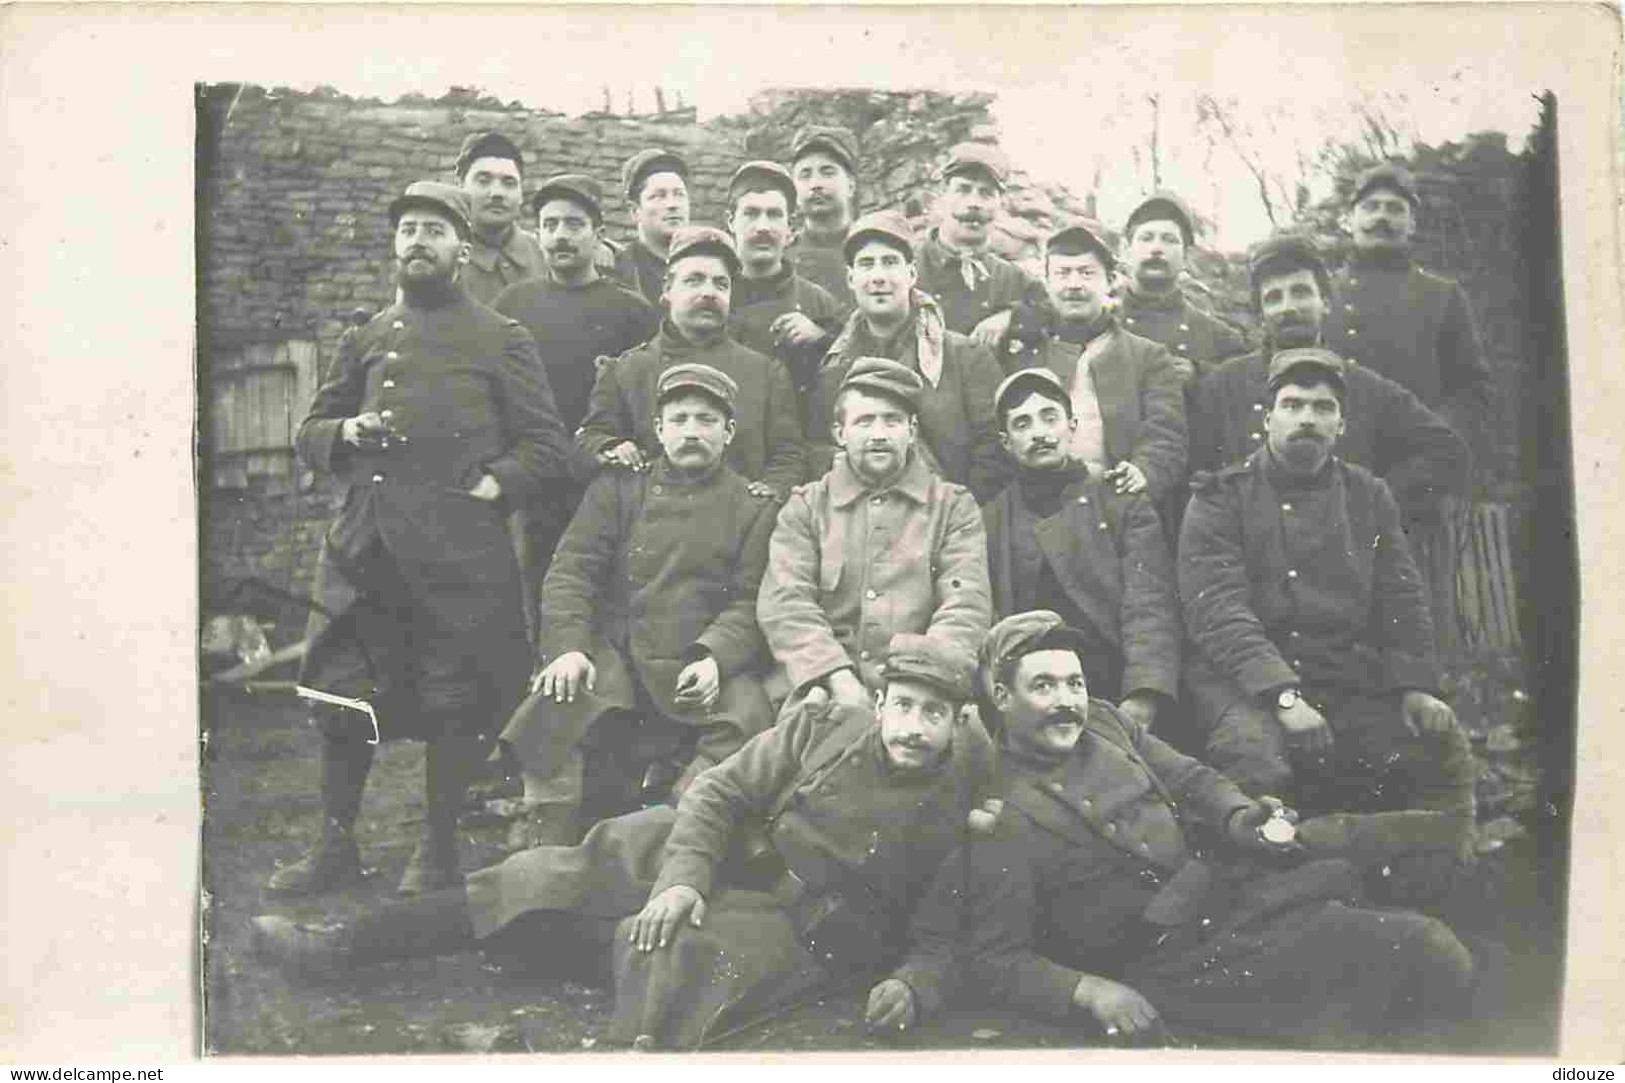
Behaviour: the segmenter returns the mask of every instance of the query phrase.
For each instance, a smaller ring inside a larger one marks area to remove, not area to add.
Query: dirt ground
[[[394,888],[415,842],[421,810],[422,745],[404,742],[383,746],[376,760],[357,831],[369,875],[362,884],[344,892],[292,903],[267,897],[263,882],[278,864],[298,860],[317,829],[315,738],[291,694],[211,690],[203,698],[205,757],[204,900],[205,1052],[221,1054],[356,1054],[577,1052],[606,1048],[598,1038],[607,1028],[611,1003],[609,989],[504,971],[477,953],[374,967],[330,983],[290,982],[247,952],[248,919],[258,913],[279,913],[301,921],[340,920],[395,897]],[[1551,815],[1480,863],[1488,900],[1452,922],[1470,945],[1504,943],[1504,995],[1484,1008],[1481,1017],[1417,1050],[1487,1055],[1549,1052],[1555,1048],[1562,947],[1555,920],[1563,894],[1546,870],[1559,839],[1557,817]],[[960,1011],[894,1042],[868,1035],[862,1024],[863,992],[854,991],[827,997],[733,1035],[715,1047],[720,1052],[1076,1047],[1092,1044],[1085,1035],[1008,1015]],[[502,859],[505,824],[472,802],[460,829],[464,868],[470,869]]]

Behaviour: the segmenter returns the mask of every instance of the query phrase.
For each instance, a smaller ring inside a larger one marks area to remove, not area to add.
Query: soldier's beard
[[[1277,323],[1270,331],[1270,343],[1278,349],[1284,349],[1317,345],[1320,337],[1320,327],[1312,321],[1294,320]]]

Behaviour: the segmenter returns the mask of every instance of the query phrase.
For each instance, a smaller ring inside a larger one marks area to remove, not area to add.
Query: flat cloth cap
[[[729,265],[731,273],[737,275],[741,267],[738,253],[731,236],[723,231],[710,226],[690,225],[675,230],[669,245],[667,263],[668,267],[675,265],[680,258],[696,255],[712,255],[720,257]]]
[[[948,151],[948,158],[941,171],[941,177],[945,180],[953,176],[965,173],[980,172],[990,178],[1001,190],[1007,182],[1009,171],[1008,159],[997,147],[984,143],[965,142],[955,145]]]
[[[794,213],[797,203],[797,195],[794,182],[788,170],[774,161],[754,160],[745,163],[737,168],[730,179],[728,191],[728,201],[731,207],[740,192],[747,184],[765,184],[785,194],[788,212]]]
[[[882,210],[869,213],[859,218],[853,223],[843,244],[843,258],[849,266],[860,248],[869,241],[880,240],[899,248],[910,263],[915,259],[913,232],[906,219],[895,211]]]
[[[1039,392],[1063,404],[1069,417],[1072,413],[1071,396],[1062,379],[1048,367],[1031,367],[1009,374],[997,387],[994,400],[995,415],[1001,417],[1006,409],[1020,403],[1020,393]]]
[[[1152,193],[1132,210],[1125,224],[1125,240],[1130,236],[1138,225],[1147,221],[1170,220],[1178,223],[1187,249],[1194,244],[1195,230],[1195,217],[1186,203],[1172,191],[1161,190]]]
[[[1356,204],[1372,191],[1381,188],[1387,188],[1402,196],[1415,208],[1419,208],[1420,200],[1413,176],[1407,168],[1395,163],[1382,163],[1366,170],[1357,178],[1350,204]]]
[[[1312,368],[1341,388],[1346,388],[1347,363],[1340,355],[1328,349],[1317,347],[1300,347],[1281,351],[1273,355],[1268,366],[1267,383],[1268,389],[1273,393],[1286,383],[1295,369]]]
[[[825,152],[845,167],[847,171],[855,176],[857,172],[856,157],[852,135],[845,129],[840,127],[809,125],[798,130],[793,138],[790,160],[792,166],[808,153]]]
[[[691,362],[671,366],[660,375],[657,385],[657,406],[684,389],[697,390],[718,401],[732,416],[738,391],[738,385],[730,376],[715,367],[701,363]]]
[[[624,163],[622,171],[623,190],[629,202],[637,203],[644,182],[650,175],[660,172],[673,172],[687,181],[690,170],[685,160],[675,152],[660,148],[647,148],[634,155]]]
[[[853,388],[884,396],[902,403],[913,413],[917,413],[924,384],[919,374],[909,367],[888,359],[866,356],[855,359],[841,382],[840,391]]]
[[[522,171],[524,167],[523,157],[517,144],[507,136],[497,131],[485,130],[469,134],[462,143],[455,165],[455,173],[460,179],[477,159],[490,157],[510,159]]]
[[[441,212],[449,217],[460,234],[466,236],[471,230],[471,216],[467,196],[460,188],[437,181],[422,180],[410,184],[402,195],[393,200],[389,206],[389,217],[392,225],[397,224],[404,211],[414,207],[427,207]]]
[[[880,670],[886,680],[904,679],[921,681],[937,689],[955,701],[964,701],[971,697],[974,662],[964,651],[925,635],[908,633],[895,633],[889,641],[887,657]]]
[[[1050,236],[1046,242],[1046,254],[1070,250],[1075,253],[1091,252],[1097,255],[1105,269],[1109,272],[1115,268],[1115,259],[1110,248],[1096,230],[1080,219],[1068,224]]]
[[[1041,650],[1053,649],[1074,651],[1081,656],[1089,649],[1089,639],[1082,631],[1067,625],[1057,613],[1047,610],[1033,610],[1011,615],[996,623],[989,631],[980,649],[980,662],[983,684],[990,696],[993,683],[1000,669],[1010,660]]]
[[[556,199],[565,199],[584,206],[591,215],[595,224],[602,223],[602,187],[593,176],[577,173],[562,173],[548,178],[532,197],[532,209],[537,213],[546,202]]]

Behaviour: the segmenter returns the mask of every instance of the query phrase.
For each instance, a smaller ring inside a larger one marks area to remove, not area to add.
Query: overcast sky
[[[1493,8],[1461,8],[1446,43],[1416,32],[1413,9],[1375,6],[1356,13],[1306,8],[1024,8],[616,8],[347,11],[298,23],[281,18],[243,27],[265,47],[231,56],[218,78],[305,88],[327,84],[344,93],[391,99],[411,91],[437,96],[453,85],[475,86],[504,100],[576,114],[601,107],[606,84],[620,112],[630,92],[639,111],[652,109],[656,84],[699,108],[702,118],[742,110],[752,93],[773,86],[994,91],[1004,143],[1018,167],[1084,195],[1099,166],[1101,217],[1114,226],[1150,184],[1148,92],[1162,95],[1162,178],[1218,222],[1212,244],[1240,248],[1269,229],[1250,174],[1230,151],[1209,153],[1195,134],[1194,100],[1199,91],[1237,100],[1249,118],[1274,121],[1277,133],[1258,146],[1288,166],[1296,149],[1314,147],[1322,134],[1351,135],[1352,99],[1376,96],[1393,103],[1424,141],[1438,143],[1481,130],[1505,131],[1515,151],[1535,123],[1538,86],[1522,79],[1513,38]],[[334,51],[332,43],[353,37],[376,45]]]

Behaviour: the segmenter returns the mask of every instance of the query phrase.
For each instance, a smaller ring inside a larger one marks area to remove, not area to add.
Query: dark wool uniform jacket
[[[1176,370],[1188,386],[1206,369],[1227,359],[1247,352],[1244,336],[1228,324],[1191,304],[1181,291],[1175,290],[1167,298],[1137,295],[1130,287],[1119,294],[1119,323],[1133,333],[1152,340],[1167,348],[1176,360]]]
[[[506,241],[500,248],[490,245],[476,235],[470,241],[470,258],[459,277],[466,291],[474,299],[489,306],[505,288],[518,282],[544,275],[546,266],[545,257],[535,236],[513,226]]]
[[[951,330],[944,334],[943,364],[939,383],[934,388],[927,382],[920,396],[919,434],[945,479],[968,488],[980,504],[996,494],[1014,472],[1014,464],[999,442],[992,397],[1003,375],[990,350]],[[917,333],[912,319],[882,348],[861,328],[853,337],[848,351],[827,354],[810,400],[810,473],[820,477],[833,465],[835,448],[830,427],[842,380],[856,358],[865,354],[886,357],[919,372]]]
[[[1470,435],[1489,410],[1492,393],[1491,375],[1465,292],[1455,281],[1424,271],[1402,253],[1387,255],[1356,253],[1352,262],[1334,277],[1334,299],[1327,316],[1324,338],[1329,347],[1411,390],[1421,401],[1445,416],[1462,433]]]
[[[1467,445],[1443,419],[1402,386],[1361,365],[1350,365],[1346,374],[1347,393],[1343,413],[1346,429],[1336,444],[1336,455],[1383,478],[1410,518],[1437,519],[1441,497],[1465,493],[1471,457]],[[1271,400],[1263,351],[1253,351],[1207,372],[1198,383],[1190,414],[1190,471],[1213,471],[1242,461],[1265,444],[1264,415]]]
[[[653,426],[658,378],[672,365],[703,362],[724,372],[739,386],[733,412],[738,427],[724,460],[747,480],[768,482],[784,494],[803,480],[804,456],[796,395],[783,363],[726,338],[710,346],[697,346],[684,339],[667,320],[656,338],[602,365],[590,397],[588,411],[575,440],[590,457],[627,439],[635,442],[649,461],[664,456]]]
[[[984,318],[1006,310],[1042,310],[1048,306],[1047,291],[1042,283],[1015,264],[986,249],[975,257],[989,272],[989,276],[978,280],[974,291],[966,287],[958,255],[939,241],[937,229],[933,228],[925,239],[919,243],[917,263],[919,288],[934,296],[941,307],[948,330],[968,335]]]
[[[1179,587],[1194,656],[1190,659],[1192,688],[1211,712],[1224,704],[1293,684],[1311,690],[1377,695],[1407,689],[1436,690],[1439,684],[1429,604],[1389,485],[1361,467],[1333,458],[1312,484],[1297,483],[1274,468],[1265,448],[1244,463],[1199,479],[1184,520],[1179,549]]]
[[[417,308],[398,302],[342,340],[332,371],[317,393],[295,440],[299,455],[314,468],[341,476],[348,482],[342,509],[325,537],[323,560],[352,561],[380,539],[428,607],[455,627],[478,626],[496,609],[518,603],[495,588],[507,584],[514,561],[504,516],[564,473],[569,447],[530,333],[456,289],[439,307]],[[344,419],[372,411],[389,413],[393,433],[380,450],[359,450],[341,440]],[[501,484],[501,500],[487,503],[468,494],[486,472]]]
[[[1155,691],[1175,700],[1178,696],[1182,628],[1173,567],[1158,515],[1142,494],[1118,494],[1092,474],[1070,484],[1063,493],[1061,512],[1037,523],[1035,534],[1044,559],[1074,609],[1082,613],[1099,635],[1116,646],[1122,660],[1122,689],[1125,694],[1141,690]],[[1013,554],[1019,486],[1014,483],[983,509],[995,622],[1015,612],[1016,585],[1013,581]]]
[[[1254,803],[1220,773],[1180,754],[1102,700],[1092,700],[1075,753],[1056,766],[1028,763],[1005,751],[995,789],[1005,802],[991,835],[973,838],[966,863],[951,854],[916,917],[913,949],[898,973],[913,986],[923,1015],[936,1011],[963,981],[988,1002],[1053,1019],[1076,1018],[1070,997],[1084,973],[1119,974],[1147,944],[1138,936],[1147,906],[1190,860],[1192,844],[1181,821],[1222,831],[1232,815]],[[970,887],[963,897],[957,889],[968,871]]]
[[[630,243],[620,246],[615,253],[613,276],[623,287],[639,294],[658,312],[663,310],[662,294],[667,261],[648,248],[640,237],[635,236]]]
[[[1188,436],[1183,388],[1167,349],[1150,340],[1114,326],[1101,333],[1111,337],[1089,362],[1101,414],[1108,466],[1129,460],[1145,474],[1150,501],[1157,503],[1185,486]],[[1056,373],[1070,393],[1084,346],[1053,337],[1046,343],[1040,363]]]
[[[787,262],[783,273],[761,281],[735,277],[730,309],[730,336],[746,347],[779,359],[786,367],[796,391],[803,434],[823,439],[829,423],[811,418],[807,407],[825,352],[842,325],[851,306],[840,302],[813,282],[791,269]],[[804,345],[779,347],[771,330],[773,322],[790,311],[804,313],[825,332],[821,338]]]
[[[843,251],[846,236],[844,231],[842,236],[829,245],[812,241],[805,233],[799,233],[785,249],[785,258],[794,268],[797,275],[821,287],[844,309],[850,310],[854,301],[847,279],[848,268]]]
[[[700,481],[677,476],[664,458],[646,472],[608,471],[594,479],[560,543],[542,587],[542,662],[579,650],[593,659],[598,671],[595,695],[604,702],[630,710],[637,704],[627,663],[667,717],[688,715],[671,700],[678,671],[706,651],[715,659],[722,681],[765,663],[765,643],[755,620],[756,596],[767,562],[768,545],[778,508],[771,500],[751,495],[744,479],[723,464]]]

